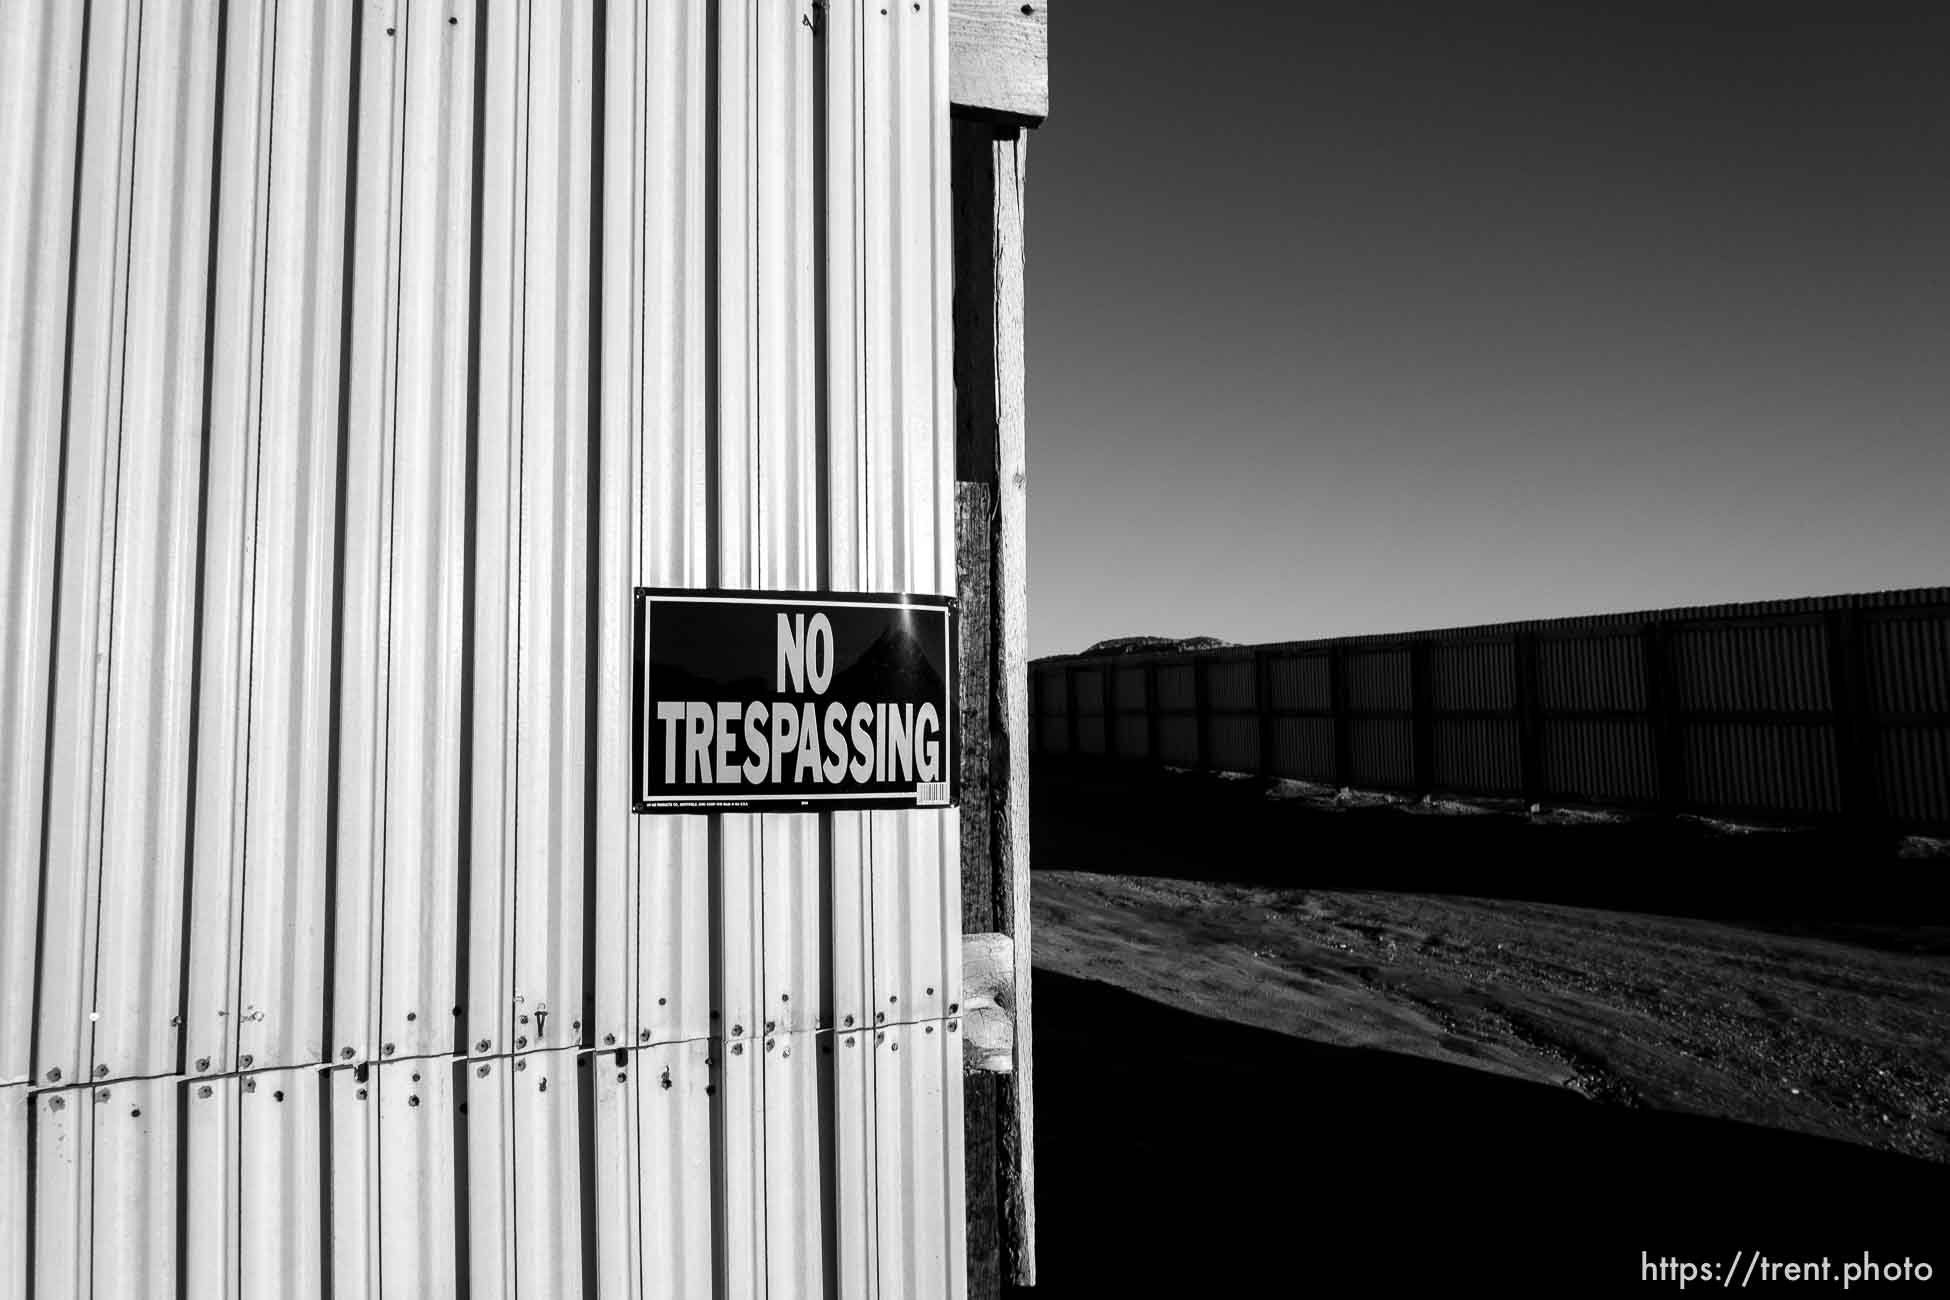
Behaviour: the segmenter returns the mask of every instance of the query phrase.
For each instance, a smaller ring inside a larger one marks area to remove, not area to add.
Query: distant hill
[[[1133,636],[1105,640],[1094,644],[1081,653],[1090,656],[1106,656],[1156,652],[1195,651],[1225,648],[1236,644],[1218,638],[1207,636],[1176,638],[1153,636]]]

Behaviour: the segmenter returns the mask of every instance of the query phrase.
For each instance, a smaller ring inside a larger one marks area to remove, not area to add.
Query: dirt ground
[[[1725,1265],[1740,1251],[1831,1260],[1926,1258],[1950,1285],[1950,862],[1934,844],[1865,843],[1820,833],[1739,831],[1703,823],[1472,812],[1330,799],[1296,787],[1169,773],[1138,776],[1044,766],[1033,792],[1042,1297],[1096,1294],[1349,1294],[1486,1288],[1489,1293],[1593,1294],[1678,1288],[1641,1270],[1666,1255]]]

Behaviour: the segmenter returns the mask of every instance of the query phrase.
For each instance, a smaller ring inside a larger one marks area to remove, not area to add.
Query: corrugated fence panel
[[[1505,711],[1515,708],[1515,682],[1514,645],[1508,641],[1431,645],[1429,655],[1431,703],[1439,711]]]
[[[1187,663],[1160,663],[1157,667],[1157,706],[1165,712],[1190,712],[1195,706],[1195,689],[1192,664]]]
[[[235,1150],[241,1184],[254,1190],[277,1189],[275,1194],[254,1194],[240,1199],[237,1239],[241,1246],[239,1289],[240,1295],[323,1296],[327,1247],[323,1201],[324,1140],[328,1085],[326,1073],[310,1069],[259,1072],[245,1079],[234,1104],[225,1105],[212,1098],[191,1097],[185,1105],[209,1111],[238,1126],[233,1140],[228,1133],[217,1143],[219,1150]]]
[[[313,743],[331,731],[331,679],[336,518],[342,275],[337,264],[345,236],[346,157],[352,15],[323,6],[280,10],[276,42],[287,58],[268,126],[275,158],[266,192],[262,385],[254,442],[258,486],[253,558],[255,595],[247,681],[249,693],[243,859],[238,1048],[257,1068],[315,1063],[327,1058],[324,1006],[329,825],[329,746]],[[218,948],[210,960],[220,965],[229,954]]]
[[[1521,790],[1521,778],[1517,722],[1493,719],[1437,720],[1432,723],[1433,779],[1440,788],[1452,791],[1504,796]]]
[[[1633,721],[1547,721],[1542,728],[1544,782],[1548,792],[1557,797],[1594,802],[1640,802],[1655,799],[1658,789],[1653,729],[1648,723]]]
[[[1347,723],[1349,734],[1350,781],[1355,785],[1383,789],[1406,789],[1414,784],[1413,728],[1411,722],[1400,720],[1357,719]]]
[[[1113,670],[1113,701],[1118,712],[1142,712],[1146,706],[1146,669],[1120,666]]]
[[[1082,717],[1100,716],[1106,712],[1105,672],[1095,669],[1080,669],[1074,675],[1074,704],[1076,713]]]
[[[1689,795],[1696,804],[1709,808],[1832,813],[1842,811],[1833,730],[1825,725],[1779,726],[1739,723],[1692,723],[1684,729],[1684,749]]]
[[[9,179],[0,189],[0,455],[8,469],[0,500],[0,597],[8,614],[0,623],[0,1085],[28,1079],[31,1068],[40,851],[42,828],[62,445],[61,420],[73,187],[85,8],[74,4],[9,4],[0,14],[0,175]]]
[[[946,1008],[960,991],[958,812],[634,818],[623,801],[633,586],[758,586],[948,593],[954,574],[946,7],[673,3],[255,5],[11,5],[0,16],[0,159],[16,182],[0,200],[0,447],[14,471],[0,543],[9,619],[0,652],[0,1298],[20,1291],[30,1242],[42,1293],[335,1294],[961,1294],[964,1284],[959,1038]],[[1090,743],[1104,743],[1100,674]]]
[[[1256,668],[1252,659],[1238,660],[1220,660],[1210,661],[1208,669],[1208,687],[1210,707],[1216,711],[1251,711],[1257,707]]]
[[[1331,708],[1330,660],[1325,653],[1303,655],[1274,654],[1270,667],[1271,704],[1278,709],[1325,711]]]
[[[30,1196],[28,1146],[33,1092],[24,1084],[0,1085],[0,1300],[27,1300],[27,1265],[30,1237]]]
[[[1572,635],[1540,637],[1537,646],[1538,672],[1538,702],[1546,709],[1569,711],[1644,711],[1646,704],[1642,643],[1636,634],[1619,636]]]
[[[1889,727],[1882,732],[1878,746],[1876,770],[1889,812],[1895,817],[1926,824],[1939,825],[1950,823],[1950,731],[1913,727]]]
[[[1912,615],[1892,614],[1865,618],[1864,636],[1869,690],[1875,708],[1886,713],[1950,713],[1950,615],[1937,613]]]
[[[1259,764],[1259,726],[1257,717],[1252,715],[1218,715],[1209,720],[1211,752],[1207,764],[1214,769],[1242,772],[1256,771]]]
[[[1670,672],[1679,708],[1698,711],[1820,711],[1830,707],[1829,679],[1823,625],[1818,621],[1746,622],[1731,625],[1678,627],[1670,634]]]
[[[1299,780],[1330,781],[1335,778],[1335,721],[1325,718],[1280,718],[1275,720],[1273,730],[1275,749],[1273,771],[1276,776]]]
[[[1141,713],[1135,716],[1127,715],[1118,715],[1115,725],[1115,745],[1117,755],[1122,758],[1140,758],[1148,756],[1149,736],[1149,724]]]
[[[188,807],[196,538],[198,516],[209,209],[180,203],[180,192],[207,193],[211,176],[218,6],[210,3],[170,7],[147,17],[134,39],[139,70],[133,91],[143,106],[120,141],[130,165],[128,256],[117,412],[113,563],[106,631],[109,662],[101,823],[98,959],[85,1007],[94,1028],[92,1076],[163,1074],[176,1069],[185,834]]]
[[[1165,716],[1158,719],[1157,728],[1160,758],[1167,763],[1182,765],[1194,764],[1198,758],[1197,720],[1188,716]]]
[[[1412,702],[1410,655],[1406,650],[1350,650],[1346,657],[1346,681],[1347,703],[1352,709],[1407,710]]]
[[[1037,682],[1038,712],[1045,719],[1060,719],[1066,715],[1069,708],[1065,676],[1060,672],[1038,673]]]
[[[394,43],[400,46],[405,87],[398,231],[395,392],[383,468],[391,498],[383,855],[381,860],[379,1032],[381,1056],[411,1057],[454,1050],[458,954],[458,826],[461,779],[462,657],[469,311],[469,241],[454,237],[470,220],[472,200],[472,6],[456,7],[466,31],[427,6],[403,6]],[[553,700],[558,718],[581,702],[564,689]],[[552,430],[536,441],[575,446],[560,430]],[[548,788],[545,775],[530,775],[531,788]],[[560,588],[559,576],[539,589]],[[288,309],[274,297],[271,312]]]

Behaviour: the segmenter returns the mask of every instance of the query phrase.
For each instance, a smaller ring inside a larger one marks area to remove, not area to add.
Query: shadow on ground
[[[1832,1141],[1721,1120],[1597,1105],[1558,1089],[1390,1053],[1326,1046],[1178,1011],[1107,985],[1039,972],[1035,978],[1039,1281],[1033,1300],[1142,1295],[1210,1296],[1674,1293],[1642,1282],[1643,1252],[1725,1265],[1738,1250],[1784,1260],[1829,1258],[1838,1278],[1844,1260],[1932,1258],[1939,1287],[1950,1280],[1942,1216],[1950,1200],[1950,1169]],[[1911,1284],[1875,1293],[1934,1293]]]
[[[1739,1251],[1780,1260],[1828,1260],[1836,1280],[1845,1261],[1929,1259],[1935,1282],[1871,1288],[1872,1294],[1930,1294],[1949,1285],[1950,1167],[1815,1136],[1678,1112],[1597,1104],[1566,1089],[1372,1048],[1334,1046],[1182,1011],[1106,984],[1037,970],[1034,987],[1040,1282],[1031,1297],[1208,1296],[1678,1293],[1675,1281],[1644,1277],[1645,1258],[1675,1257],[1723,1270]],[[1912,953],[1950,954],[1945,862],[1899,860],[1892,846],[1814,832],[1739,836],[1680,821],[1548,826],[1518,815],[1423,815],[1385,807],[1341,811],[1267,799],[1264,781],[1039,763],[1031,802],[1036,867],[1304,889],[1456,894],[1704,918]],[[1824,1294],[1833,1287],[1775,1282],[1788,1294]]]
[[[1691,820],[1648,817],[1553,825],[1517,813],[1433,814],[1387,805],[1325,809],[1312,801],[1267,798],[1268,780],[1037,758],[1031,799],[1033,867],[1293,888],[1396,891],[1514,899],[1732,921],[1905,951],[1950,954],[1950,861],[1900,859],[1894,837],[1873,841],[1831,830],[1802,829],[1734,834]]]

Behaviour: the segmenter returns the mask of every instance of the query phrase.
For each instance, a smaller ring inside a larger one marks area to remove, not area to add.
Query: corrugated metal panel
[[[1351,784],[1369,788],[1394,789],[1410,787],[1414,781],[1413,728],[1411,722],[1398,720],[1355,719],[1348,722],[1350,775]]]
[[[27,1271],[30,1195],[28,1153],[32,1091],[24,1084],[0,1085],[0,1300],[24,1300],[27,1296]]]
[[[33,1048],[33,995],[46,764],[48,688],[57,584],[56,558],[67,303],[84,8],[70,4],[15,4],[0,11],[0,174],[9,179],[0,189],[0,449],[8,468],[0,506],[0,591],[8,616],[0,622],[0,1086],[28,1078]]]
[[[1275,654],[1270,665],[1270,693],[1274,707],[1284,709],[1325,711],[1331,707],[1330,664],[1327,654],[1316,653],[1304,655]]]
[[[1095,716],[1105,713],[1105,671],[1094,669],[1081,669],[1074,674],[1075,709],[1080,716]]]
[[[1259,728],[1256,716],[1219,715],[1212,718],[1209,725],[1209,740],[1211,751],[1207,765],[1217,770],[1252,772],[1259,768]]]
[[[1256,669],[1252,659],[1240,660],[1208,660],[1208,693],[1211,707],[1216,710],[1252,710],[1257,706]]]
[[[1146,670],[1141,667],[1120,667],[1113,670],[1113,702],[1118,711],[1142,711],[1146,704]]]
[[[1160,759],[1167,763],[1181,765],[1194,764],[1198,758],[1197,720],[1184,716],[1164,716],[1159,719],[1157,729]]]
[[[1540,638],[1537,645],[1538,701],[1543,708],[1568,711],[1643,711],[1646,706],[1643,647],[1637,635],[1592,637],[1572,636]]]
[[[1950,616],[1938,615],[1884,615],[1865,619],[1864,635],[1870,696],[1877,710],[1895,713],[1950,712]]]
[[[1842,809],[1833,730],[1825,725],[1787,726],[1694,723],[1682,730],[1689,797],[1697,804],[1709,808],[1835,813]]]
[[[1514,707],[1515,685],[1514,643],[1502,642],[1439,644],[1430,649],[1429,660],[1431,702],[1436,710],[1508,710]]]
[[[1077,723],[1077,744],[1079,752],[1084,754],[1101,755],[1105,753],[1105,719],[1098,716],[1082,716]]]
[[[1543,724],[1541,740],[1545,789],[1553,796],[1595,802],[1637,802],[1655,799],[1658,789],[1653,730],[1648,723],[1629,721],[1552,721]]]
[[[1137,716],[1118,716],[1115,725],[1115,745],[1117,755],[1122,758],[1142,758],[1148,756],[1149,730],[1147,721],[1141,714]]]
[[[1408,709],[1412,701],[1410,654],[1404,650],[1350,652],[1345,660],[1347,704],[1354,709]]]
[[[1330,781],[1335,777],[1334,721],[1322,718],[1281,718],[1275,720],[1273,730],[1275,750],[1273,769],[1275,775],[1292,779]]]
[[[1038,670],[1036,674],[1038,709],[1039,714],[1046,718],[1056,718],[1065,715],[1069,709],[1065,674],[1060,671]]]
[[[1191,711],[1195,706],[1195,688],[1192,665],[1188,662],[1160,663],[1156,671],[1157,706],[1164,711]]]
[[[1060,715],[1043,717],[1038,724],[1038,741],[1040,753],[1060,754],[1068,752],[1068,730],[1067,719]]]
[[[1950,732],[1910,727],[1890,727],[1881,734],[1875,766],[1889,813],[1896,817],[1927,825],[1950,825]]]
[[[1674,628],[1669,641],[1670,672],[1679,707],[1690,710],[1819,711],[1831,707],[1824,627],[1818,622],[1744,622],[1727,626]]]
[[[1437,720],[1432,724],[1433,774],[1437,786],[1450,791],[1498,795],[1513,793],[1521,788],[1518,723],[1494,719]]]
[[[638,584],[949,592],[954,581],[946,7],[773,3],[222,5],[176,6],[95,5],[79,6],[11,6],[2,14],[0,155],[17,183],[0,201],[0,451],[16,469],[0,545],[11,619],[0,642],[0,1296],[30,1239],[43,1292],[258,1294],[961,1294],[964,1283],[959,1046],[947,1008],[961,989],[956,811],[635,819],[624,797],[630,590]]]

